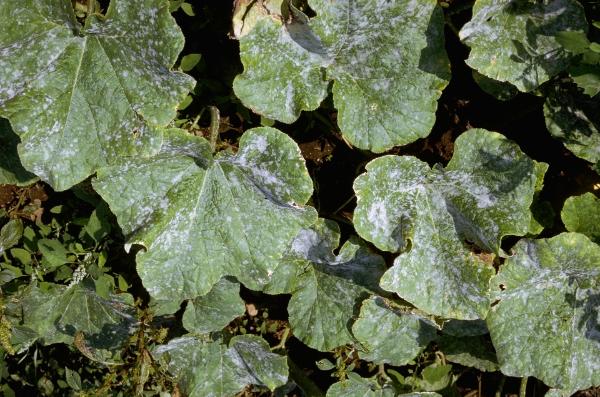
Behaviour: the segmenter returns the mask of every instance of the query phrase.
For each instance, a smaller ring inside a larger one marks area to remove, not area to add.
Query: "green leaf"
[[[562,220],[567,230],[571,232],[576,232],[584,234],[599,245],[600,243],[600,200],[593,193],[586,193],[580,196],[569,197],[565,202],[561,214]]]
[[[593,163],[600,161],[600,101],[581,94],[573,84],[557,84],[548,88],[546,100],[544,104],[544,113],[548,129],[552,135],[560,141],[572,152],[577,156]]]
[[[587,51],[590,47],[590,43],[585,32],[577,31],[565,31],[563,32],[559,32],[556,36],[557,42],[561,44],[566,50],[575,54],[581,54]]]
[[[245,310],[245,305],[239,294],[240,288],[239,283],[233,282],[223,278],[217,283],[207,295],[195,298],[188,303],[182,319],[184,328],[190,332],[202,334],[221,330],[234,319],[244,314]]]
[[[376,378],[363,378],[355,374],[350,374],[356,376],[351,376],[347,379],[334,383],[327,391],[326,397],[393,397],[397,395],[395,389],[390,385],[380,386]],[[420,396],[424,393],[414,393],[409,396],[414,397]],[[429,397],[438,397],[439,395],[435,394],[429,395],[425,393]],[[410,395],[401,395],[407,397]]]
[[[493,372],[499,370],[498,364],[495,352],[492,344],[486,337],[482,336],[457,337],[444,334],[438,342],[439,347],[448,361],[468,367],[473,367],[481,371],[488,372]]]
[[[589,65],[581,64],[583,65],[578,65],[571,68],[569,70],[571,77],[578,87],[582,88],[585,95],[592,97],[596,96],[600,91],[600,65]]]
[[[191,16],[195,16],[195,14],[193,10],[192,5],[186,2],[183,2],[180,7],[184,12],[186,15]]]
[[[550,239],[534,240],[521,240],[513,249],[514,255],[508,258],[497,276],[493,278],[491,284],[495,292],[494,296],[499,302],[493,306],[486,320],[498,358],[502,372],[509,376],[524,377],[533,376],[541,380],[549,386],[563,389],[570,394],[576,391],[600,384],[600,366],[597,361],[600,356],[600,338],[597,309],[600,304],[600,246],[593,243],[585,236],[577,233],[564,233]]]
[[[477,0],[473,7],[473,18],[460,30],[460,39],[471,48],[467,64],[480,73],[492,79],[511,83],[524,92],[531,91],[555,75],[567,68],[573,55],[564,49],[556,36],[568,34],[562,32],[578,31],[587,32],[587,23],[583,8],[576,0],[553,0],[542,2],[503,0]]]
[[[9,184],[21,186],[24,186],[34,182],[38,178],[26,170],[25,170],[18,156],[17,150],[17,146],[19,142],[19,137],[13,132],[8,120],[0,118],[0,148],[2,148],[2,156],[0,156],[0,184]]]
[[[429,343],[437,338],[436,327],[431,321],[413,312],[407,307],[395,307],[389,302],[380,297],[373,297],[363,302],[359,316],[352,328],[354,334],[364,350],[359,352],[359,358],[379,364],[385,363],[395,366],[403,366],[410,362],[427,347]]]
[[[304,207],[312,193],[312,183],[298,146],[286,135],[274,129],[264,127],[247,131],[240,140],[240,148],[236,155],[223,151],[213,159],[207,141],[178,130],[167,130],[161,153],[150,159],[137,158],[125,159],[118,165],[101,169],[93,186],[109,205],[128,239],[128,245],[141,244],[147,249],[137,254],[137,269],[145,287],[158,303],[178,306],[181,301],[206,294],[223,275],[232,275],[251,289],[259,290],[269,282],[270,274],[279,263],[284,251],[302,228],[309,226],[316,221],[316,212],[310,207]]]
[[[513,85],[509,83],[505,82],[501,82],[490,78],[481,74],[474,70],[473,69],[472,74],[474,79],[481,89],[490,95],[498,99],[503,101],[507,101],[514,98],[519,92],[517,88]]]
[[[234,91],[246,106],[266,117],[288,123],[295,121],[303,110],[315,110],[326,96],[328,81],[333,80],[333,99],[338,112],[338,122],[344,137],[355,146],[377,152],[382,152],[394,146],[406,144],[428,135],[434,123],[437,100],[449,79],[449,64],[444,48],[442,11],[433,0],[421,1],[417,3],[406,0],[379,3],[311,0],[310,5],[317,15],[310,19],[292,7],[291,23],[283,23],[284,17],[277,18],[270,14],[259,17],[257,22],[252,22],[252,29],[240,39],[240,49],[244,72],[234,80]]]
[[[88,348],[101,351],[113,352],[117,354],[122,346],[136,326],[135,309],[129,304],[132,300],[131,296],[124,294],[117,295],[111,294],[109,299],[103,299],[96,294],[93,283],[86,281],[66,287],[54,284],[50,284],[42,287],[31,285],[19,298],[19,305],[22,309],[22,324],[35,331],[44,344],[63,343],[72,344],[77,332],[83,333]]]
[[[321,219],[311,229],[303,229],[292,243],[289,251],[273,274],[271,283],[263,290],[268,293],[291,293],[292,297],[288,305],[289,321],[295,336],[310,347],[323,351],[328,351],[342,345],[355,342],[350,327],[356,309],[371,291],[378,291],[378,282],[385,269],[385,264],[383,258],[373,253],[356,239],[352,238],[343,245],[338,256],[332,252],[339,244],[340,233],[338,225],[334,222]]]
[[[73,390],[78,391],[82,390],[82,385],[81,378],[78,372],[72,370],[67,367],[65,367],[65,378],[67,383]]]
[[[97,243],[110,233],[111,229],[111,225],[108,217],[110,216],[110,211],[107,205],[103,202],[101,202],[92,213],[87,223],[84,228],[87,234],[93,238]]]
[[[161,141],[161,132],[157,127],[167,125],[176,114],[176,106],[193,87],[193,79],[185,74],[169,71],[183,45],[183,37],[164,0],[146,0],[138,1],[112,0],[105,16],[90,15],[84,27],[76,20],[70,0],[27,0],[0,3],[0,25],[9,27],[0,32],[0,115],[9,119],[16,134],[20,136],[19,154],[24,167],[52,185],[55,190],[64,190],[81,181],[101,167],[124,155],[147,155],[157,151]]]
[[[181,69],[186,72],[191,70],[198,64],[201,59],[201,54],[197,53],[193,53],[191,54],[185,55],[181,60],[180,65]]]
[[[490,262],[492,255],[474,255],[465,244],[465,239],[487,252],[498,253],[502,237],[506,235],[523,235],[527,233],[531,217],[531,205],[541,164],[529,159],[516,144],[496,133],[475,129],[465,133],[457,139],[453,158],[445,169],[438,167],[433,168],[413,157],[385,156],[372,161],[366,166],[367,172],[356,179],[354,186],[358,201],[354,216],[354,226],[359,234],[382,250],[401,253],[381,280],[381,287],[396,293],[425,312],[443,317],[469,320],[485,317],[489,307],[488,290],[488,279],[495,272]]]
[[[248,385],[255,385],[265,387],[272,391],[287,382],[288,374],[288,368],[286,358],[270,352],[269,346],[262,338],[252,335],[245,335],[232,338],[228,347],[219,339],[212,341],[203,341],[191,336],[185,336],[171,340],[168,344],[159,346],[152,354],[157,359],[166,363],[167,370],[174,375],[183,392],[191,397],[220,396],[226,397],[234,395]]]
[[[23,222],[19,219],[12,219],[0,228],[0,254],[1,254],[12,247],[17,244],[23,235]]]
[[[39,239],[37,245],[38,243],[38,250],[42,253],[43,257],[47,262],[50,267],[54,268],[60,266],[66,263],[70,262],[67,257],[68,251],[60,241],[55,239]]]

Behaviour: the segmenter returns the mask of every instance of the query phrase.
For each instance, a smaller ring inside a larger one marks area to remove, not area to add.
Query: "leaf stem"
[[[213,106],[209,107],[210,112],[210,116],[211,120],[209,129],[210,133],[210,143],[211,149],[213,153],[216,151],[216,147],[219,134],[220,118],[220,113],[217,107]]]
[[[506,378],[503,374],[502,377],[499,382],[495,393],[495,397],[502,397],[502,393],[504,385]]]
[[[523,377],[521,380],[519,395],[519,397],[525,397],[527,388],[528,377]]]

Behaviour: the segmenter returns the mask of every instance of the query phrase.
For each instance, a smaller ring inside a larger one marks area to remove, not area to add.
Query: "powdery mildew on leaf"
[[[19,299],[23,317],[19,323],[33,330],[44,344],[64,343],[71,344],[76,332],[82,332],[85,336],[86,343],[94,349],[119,351],[131,332],[135,329],[137,322],[131,296],[125,294],[119,295],[111,294],[107,299],[100,297],[96,292],[93,284],[86,281],[68,287],[53,285],[43,289],[35,285],[31,285]]]
[[[117,165],[101,169],[93,185],[115,214],[130,244],[142,244],[146,249],[137,255],[137,269],[145,287],[157,302],[176,306],[182,301],[206,294],[223,275],[232,275],[251,289],[259,290],[269,282],[270,275],[278,265],[283,253],[300,230],[313,224],[317,220],[316,210],[304,206],[312,193],[312,183],[298,146],[286,135],[274,129],[265,127],[249,130],[242,136],[238,153],[221,152],[213,160],[207,141],[180,130],[165,131],[165,143],[159,154],[149,159],[139,158],[126,159]]]
[[[22,141],[19,152],[23,165],[58,190],[66,189],[90,175],[99,167],[110,163],[120,156],[149,154],[158,151],[161,139],[157,126],[166,125],[175,115],[175,107],[194,85],[191,76],[169,70],[183,46],[184,37],[168,11],[168,2],[161,0],[146,0],[138,1],[112,0],[105,16],[92,15],[83,26],[76,20],[70,0],[25,1],[4,1],[0,3],[0,75],[0,115],[8,118]]]
[[[211,290],[208,294],[193,299],[189,301],[183,316],[182,320],[184,328],[190,332],[198,334],[220,331],[235,318],[244,314],[245,310],[245,305],[239,294],[240,290],[240,285],[223,277]]]
[[[569,395],[578,390],[600,385],[600,327],[598,316],[600,305],[600,247],[580,233],[564,233],[549,239],[520,241],[514,248],[515,254],[507,260],[491,283],[495,291],[494,298],[499,300],[486,319],[502,371],[505,375],[522,377],[534,376],[550,386],[561,389]]]
[[[360,148],[381,152],[394,146],[409,143],[429,134],[434,122],[438,98],[449,79],[449,64],[444,48],[442,11],[433,0],[402,0],[393,2],[377,0],[359,1],[337,1],[311,0],[309,5],[318,15],[310,20],[298,11],[292,11],[293,19],[285,23],[268,15],[258,21],[252,31],[240,39],[241,58],[245,71],[234,80],[234,90],[244,104],[260,114],[288,123],[295,121],[303,110],[314,110],[326,96],[328,81],[333,80],[333,93],[341,131],[352,144]]]
[[[555,35],[562,31],[587,31],[587,23],[582,5],[574,0],[553,0],[541,2],[505,0],[477,0],[473,7],[473,17],[460,31],[460,39],[472,49],[466,63],[483,75],[493,79],[513,84],[521,91],[531,91],[560,72],[566,69],[572,56],[555,40]]]
[[[600,245],[600,199],[596,197],[593,193],[586,193],[580,196],[575,196],[569,197],[565,202],[561,214],[561,218],[565,226],[568,231],[581,233],[587,236],[596,243]]]
[[[183,392],[192,397],[224,397],[234,395],[248,385],[255,385],[265,387],[272,391],[287,382],[288,374],[287,358],[270,352],[269,346],[262,338],[252,335],[244,335],[232,338],[227,347],[220,338],[213,341],[203,341],[192,336],[185,336],[171,340],[168,344],[157,347],[152,354],[157,359],[165,363],[168,371],[174,375]]]
[[[343,245],[338,255],[333,254],[333,250],[338,247],[340,235],[339,228],[335,222],[321,219],[312,227],[301,231],[292,243],[289,251],[273,274],[271,282],[263,291],[274,294],[291,293],[292,297],[288,305],[289,321],[295,336],[310,347],[323,351],[327,351],[355,341],[350,328],[355,309],[372,291],[377,292],[379,279],[385,270],[385,264],[383,258],[373,253],[358,240],[352,238]]]
[[[566,83],[553,85],[547,89],[547,96],[544,105],[544,113],[547,127],[552,136],[562,142],[573,154],[590,162],[600,164],[600,100],[596,98],[591,98],[579,92],[575,85]]]
[[[446,168],[436,167],[432,168],[414,157],[385,156],[368,163],[367,172],[356,179],[354,186],[358,201],[354,216],[354,224],[358,234],[383,250],[401,253],[381,280],[381,288],[394,292],[426,312],[443,317],[469,320],[485,317],[489,306],[488,281],[495,270],[479,256],[472,253],[465,244],[465,239],[489,252],[498,253],[501,239],[506,235],[522,235],[527,234],[531,217],[530,207],[543,164],[534,162],[521,152],[517,145],[499,134],[483,130],[470,130],[456,139],[454,156]]]
[[[410,308],[395,307],[384,299],[376,296],[363,302],[358,318],[352,327],[353,333],[361,346],[363,351],[359,351],[359,358],[379,364],[386,363],[395,366],[406,365],[427,347],[429,343],[437,338],[437,327],[429,320],[415,313],[411,312]]]

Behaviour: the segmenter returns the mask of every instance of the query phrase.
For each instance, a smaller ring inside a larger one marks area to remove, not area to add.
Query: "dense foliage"
[[[0,2],[0,391],[3,395],[318,396],[471,396],[592,394],[600,384],[600,60],[600,3],[580,0],[486,0],[464,1],[406,0],[237,0],[233,2],[169,0],[27,0]]]

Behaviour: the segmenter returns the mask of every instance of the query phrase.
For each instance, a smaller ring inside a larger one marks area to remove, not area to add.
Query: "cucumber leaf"
[[[552,136],[559,140],[575,155],[593,163],[600,163],[600,98],[591,98],[580,92],[574,84],[555,84],[546,90],[547,95],[544,105],[544,113],[547,127]]]
[[[371,361],[377,364],[385,363],[395,366],[402,366],[408,364],[432,342],[437,338],[437,328],[433,322],[415,313],[408,308],[396,307],[377,295],[363,302],[359,316],[352,328],[354,334],[364,351],[359,351],[359,356],[364,360]]]
[[[219,396],[232,396],[248,385],[255,385],[265,387],[272,391],[287,382],[288,374],[288,369],[286,357],[271,353],[268,344],[260,337],[253,335],[244,335],[232,338],[228,347],[219,337],[214,340],[204,341],[192,336],[185,336],[171,340],[168,344],[159,346],[152,353],[155,358],[166,365],[167,369],[176,379],[183,392],[190,397]]]
[[[146,249],[137,253],[137,269],[144,285],[157,304],[177,308],[182,301],[204,295],[225,275],[232,275],[251,289],[259,290],[269,282],[269,277],[277,266],[285,250],[301,229],[314,223],[317,218],[315,210],[304,206],[312,194],[312,182],[298,147],[287,135],[268,127],[251,129],[242,136],[237,154],[221,152],[213,158],[207,141],[180,130],[167,130],[161,153],[151,158],[129,158],[116,165],[99,170],[93,186],[109,205],[128,239],[128,244],[140,244]]]
[[[491,265],[493,255],[472,253],[466,241],[491,254],[501,254],[499,247],[504,235],[523,235],[528,232],[531,216],[530,208],[540,173],[538,168],[546,166],[529,159],[516,144],[496,133],[475,129],[465,133],[456,140],[454,156],[446,168],[436,167],[432,168],[414,157],[385,156],[372,161],[366,166],[367,172],[355,179],[354,188],[358,201],[354,216],[354,225],[359,234],[382,250],[401,253],[383,277],[380,284],[383,289],[394,292],[427,313],[444,317],[471,320],[485,317],[489,306],[488,281],[494,271]]]
[[[486,319],[502,372],[507,375],[521,377],[534,376],[551,387],[561,389],[569,394],[579,390],[600,384],[600,325],[598,321],[598,310],[600,303],[600,247],[580,233],[564,233],[550,239],[534,240],[521,240],[514,248],[514,255],[509,257],[491,283],[494,289],[494,298],[500,301],[491,310]]]
[[[472,49],[466,63],[481,74],[495,80],[511,83],[521,91],[529,92],[568,67],[573,55],[566,51],[555,36],[564,31],[587,31],[587,23],[582,5],[574,0],[552,0],[543,2],[504,0],[477,0],[473,7],[473,16],[470,22],[464,25],[459,34],[460,39]]]
[[[24,167],[46,181],[56,190],[64,190],[81,181],[103,166],[124,155],[145,155],[155,152],[160,147],[161,133],[157,127],[167,125],[176,114],[176,106],[193,87],[194,81],[190,76],[169,70],[183,46],[183,35],[168,11],[168,3],[162,0],[146,0],[138,1],[112,0],[105,16],[90,15],[83,26],[77,21],[70,0],[0,2],[0,24],[5,27],[0,34],[0,115],[9,119],[15,132],[22,139],[18,151]]]
[[[290,18],[266,13],[261,19],[253,12],[252,29],[240,38],[240,49],[244,72],[234,80],[234,91],[246,106],[266,117],[288,123],[295,121],[303,110],[314,110],[327,95],[328,82],[333,80],[333,99],[338,112],[338,122],[343,135],[353,145],[376,152],[382,152],[394,146],[406,144],[428,135],[434,123],[437,100],[449,80],[449,62],[444,48],[442,11],[433,0],[416,2],[407,0],[377,3],[317,0],[310,0],[310,6],[317,14],[312,20],[290,5]]]
[[[383,258],[373,253],[357,239],[352,238],[343,245],[338,255],[334,255],[333,250],[338,247],[340,235],[339,228],[335,222],[321,219],[311,228],[302,230],[294,240],[289,251],[273,274],[271,283],[263,290],[268,293],[291,293],[292,297],[288,306],[289,319],[294,335],[310,347],[323,351],[328,351],[342,345],[355,342],[350,326],[357,307],[370,293],[379,291],[378,285],[379,279],[385,270],[385,264]]]
[[[592,193],[586,193],[582,195],[570,197],[565,201],[561,214],[562,221],[568,231],[581,233],[587,236],[596,243],[600,245],[600,200]]]
[[[17,150],[17,146],[19,142],[19,138],[13,131],[8,120],[0,118],[0,148],[2,148],[2,156],[0,156],[0,184],[9,184],[21,186],[24,186],[34,182],[38,178],[26,170],[25,170],[18,156]]]
[[[202,334],[219,331],[229,324],[232,320],[244,314],[245,310],[245,305],[239,294],[240,290],[240,285],[223,277],[211,290],[208,294],[189,301],[182,319],[184,328],[190,332],[198,334]]]

